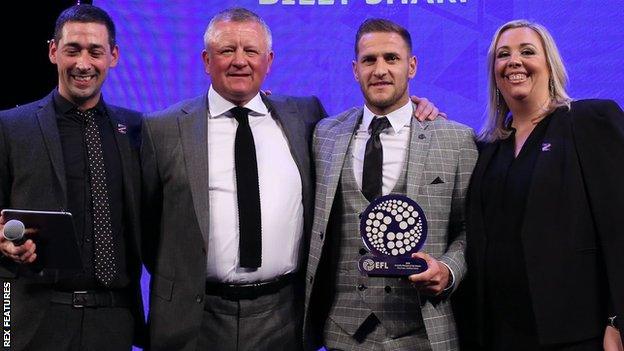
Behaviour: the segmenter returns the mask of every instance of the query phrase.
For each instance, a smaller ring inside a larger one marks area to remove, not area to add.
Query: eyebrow
[[[390,55],[398,57],[402,57],[401,56],[398,52],[393,52],[389,51],[391,52],[383,52],[379,54],[372,54],[362,55],[360,59],[369,58],[375,58],[379,56],[384,57],[384,58]]]
[[[64,45],[64,47],[69,47],[67,46],[74,48],[82,48],[84,47],[80,44],[76,42],[69,42]],[[87,49],[92,50],[92,49],[96,49],[105,48],[105,46],[100,44],[92,44],[94,43],[87,45]]]
[[[522,43],[519,45],[520,47],[529,46],[535,47],[537,46],[531,43]],[[502,46],[497,49],[497,51],[501,49],[508,48],[510,47],[507,45],[504,46]]]

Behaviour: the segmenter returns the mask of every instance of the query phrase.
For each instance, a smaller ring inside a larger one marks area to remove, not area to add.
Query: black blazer
[[[560,107],[553,115],[543,141],[551,145],[542,149],[535,166],[528,196],[521,236],[529,286],[540,344],[573,342],[603,335],[610,314],[624,315],[624,226],[620,221],[624,206],[624,113],[615,102],[608,100],[582,100],[573,102],[570,111]],[[473,320],[464,326],[464,334],[482,344],[487,338],[487,332],[484,328],[484,256],[487,243],[484,225],[488,219],[482,216],[482,178],[495,149],[494,144],[484,144],[472,177],[468,205],[467,257],[469,276],[463,287],[464,299],[459,307]]]
[[[67,190],[61,142],[57,125],[52,93],[41,100],[12,109],[0,112],[0,209],[11,208],[42,210],[62,210],[67,208]],[[128,249],[127,258],[127,266],[136,296],[136,303],[134,307],[136,342],[140,341],[145,328],[140,287],[141,263],[140,244],[140,174],[139,151],[141,116],[138,112],[106,104],[107,111],[113,125],[122,124],[127,126],[126,134],[115,132],[122,167],[124,199],[126,205],[124,209],[124,235]],[[11,343],[12,349],[20,350],[29,342],[46,312],[50,298],[51,289],[28,289],[35,282],[30,278],[22,275],[19,265],[4,257],[0,261],[0,281],[10,282],[11,298]]]

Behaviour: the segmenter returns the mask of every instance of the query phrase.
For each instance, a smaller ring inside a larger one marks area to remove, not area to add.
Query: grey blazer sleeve
[[[447,251],[438,259],[445,264],[451,269],[454,280],[452,289],[450,293],[456,290],[459,284],[465,276],[467,269],[465,258],[466,240],[466,227],[465,223],[466,217],[466,196],[472,172],[476,163],[478,155],[477,149],[475,143],[475,138],[473,130],[466,128],[457,133],[460,140],[460,146],[458,162],[456,168],[451,204],[451,217],[449,222],[448,241],[449,241]]]

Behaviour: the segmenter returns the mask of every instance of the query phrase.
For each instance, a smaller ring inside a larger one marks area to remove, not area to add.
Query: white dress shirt
[[[400,108],[386,115],[392,127],[388,128],[381,132],[380,137],[383,149],[382,184],[382,195],[387,195],[393,190],[401,174],[409,146],[410,136],[410,124],[413,112],[413,106],[411,101]],[[363,118],[354,136],[353,159],[353,171],[359,189],[362,189],[362,184],[363,168],[366,144],[370,136],[368,129],[370,124],[375,116],[365,105],[364,107]]]
[[[258,94],[243,107],[250,109],[249,122],[255,144],[258,167],[262,233],[262,265],[257,269],[239,267],[239,230],[234,155],[234,147],[235,135],[238,123],[228,110],[236,106],[219,95],[211,85],[208,95],[209,110],[208,116],[209,201],[210,209],[207,262],[207,280],[212,281],[234,283],[245,283],[266,281],[296,270],[298,262],[303,230],[302,184],[299,171],[290,151],[289,144],[279,123],[270,113]]]

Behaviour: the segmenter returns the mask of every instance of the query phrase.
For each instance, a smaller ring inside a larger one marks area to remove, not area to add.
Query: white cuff
[[[449,265],[442,261],[439,261],[447,267],[450,273],[450,278],[449,282],[447,286],[443,291],[444,292],[446,292],[452,289],[454,285],[455,281],[455,275],[453,271],[450,267]]]

